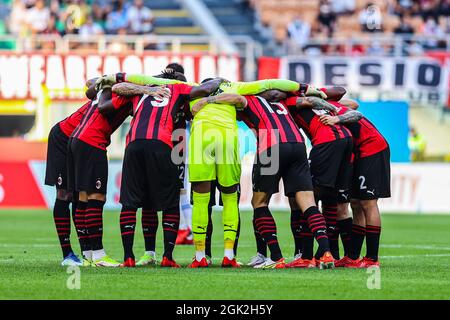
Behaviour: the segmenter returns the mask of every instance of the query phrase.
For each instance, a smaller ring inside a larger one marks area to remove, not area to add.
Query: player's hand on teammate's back
[[[203,98],[201,99],[200,99],[192,106],[191,111],[192,115],[195,117],[196,114],[207,104],[208,104],[208,100],[207,98]]]
[[[308,87],[305,93],[306,96],[314,96],[319,97],[323,99],[326,99],[327,97],[326,93],[315,87],[310,85],[308,85]]]
[[[321,117],[320,115],[320,120],[323,124],[328,125],[334,125],[338,123],[339,122],[339,118],[338,116],[322,115]]]

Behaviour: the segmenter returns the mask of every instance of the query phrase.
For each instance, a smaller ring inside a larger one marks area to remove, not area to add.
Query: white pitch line
[[[426,245],[410,244],[412,245],[404,244],[381,244],[380,247],[385,248],[411,248],[418,249],[433,250],[437,250],[450,251],[450,247],[441,246],[433,245]]]
[[[416,255],[409,255],[391,256],[380,256],[380,259],[394,259],[409,258],[424,257],[422,258],[433,257],[450,257],[450,254],[420,254]]]
[[[0,244],[0,247],[9,247],[7,248],[13,247],[11,248],[16,247],[26,248],[33,247],[56,247],[59,245],[55,244]]]

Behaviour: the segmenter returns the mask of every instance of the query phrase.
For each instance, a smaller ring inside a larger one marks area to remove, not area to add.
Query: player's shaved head
[[[287,97],[287,93],[283,91],[272,89],[273,90],[268,90],[261,93],[258,95],[270,102],[274,102],[286,99]]]
[[[213,78],[206,78],[202,80],[201,83],[201,84],[214,80]]]

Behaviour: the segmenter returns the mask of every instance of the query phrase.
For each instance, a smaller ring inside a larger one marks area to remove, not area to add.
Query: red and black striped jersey
[[[351,132],[353,137],[355,150],[355,158],[362,158],[370,156],[384,150],[389,146],[386,140],[383,136],[371,122],[367,118],[363,117],[359,121],[352,123],[346,123],[345,125]],[[339,108],[338,115],[342,115],[350,109],[338,102],[330,101],[329,102],[338,108]]]
[[[121,125],[130,114],[131,107],[123,108],[119,110],[115,110],[105,115],[101,114],[98,109],[98,105],[97,100],[91,103],[87,108],[83,117],[80,123],[71,135],[72,138],[76,138],[90,145],[100,149],[105,150],[111,141],[110,139],[115,130]]]
[[[240,114],[241,119],[252,129],[256,130],[256,134],[259,153],[276,144],[290,142],[305,143],[299,129],[295,123],[286,106],[282,102],[274,103],[270,103],[263,98],[258,96],[244,96],[247,100],[247,106]]]
[[[89,101],[82,106],[76,111],[72,114],[66,118],[60,121],[59,124],[61,131],[68,137],[70,137],[75,129],[80,123],[86,111],[90,105],[92,101]]]
[[[296,108],[297,97],[290,97],[284,101],[296,123],[305,133],[311,141],[313,146],[349,137],[351,137],[351,132],[344,125],[338,125],[328,126],[320,122],[320,115],[332,115],[326,110],[318,110],[307,108],[300,109]]]
[[[121,96],[114,94],[112,99],[114,108],[118,110],[131,104],[133,112],[133,118],[130,125],[130,130],[127,137],[127,144],[133,141],[142,139],[147,140],[153,139],[162,141],[173,148],[172,133],[176,128],[176,124],[180,119],[180,115],[184,112],[186,105],[190,100],[191,86],[184,84],[174,84],[165,86],[171,93],[171,97],[163,100],[156,100],[153,96],[143,95],[128,97]]]

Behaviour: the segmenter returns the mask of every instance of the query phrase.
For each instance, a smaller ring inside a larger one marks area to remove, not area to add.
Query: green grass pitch
[[[219,268],[222,252],[222,232],[220,227],[221,213],[214,213],[215,229],[213,243],[214,267],[200,270],[148,268],[123,269],[81,268],[81,289],[71,290],[67,288],[68,271],[59,265],[61,256],[50,211],[0,211],[0,299],[240,299],[450,299],[450,215],[384,215],[382,231],[380,289],[368,289],[367,283],[370,276],[366,270],[338,269],[330,270],[307,270],[297,269],[275,270],[256,270],[245,267],[238,270],[223,269]],[[113,258],[122,259],[118,212],[106,212],[104,246]],[[251,212],[242,212],[242,232],[238,256],[240,261],[247,262],[254,253],[255,249],[251,225]],[[290,260],[293,254],[292,237],[289,227],[289,213],[278,211],[275,215],[284,256]],[[193,255],[193,246],[178,246],[175,250],[175,259],[184,266],[189,263]],[[135,240],[135,253],[138,257],[143,251],[143,239],[139,222]],[[158,232],[158,253],[162,252],[162,235],[161,228]],[[72,230],[72,247],[78,251],[79,246]]]

